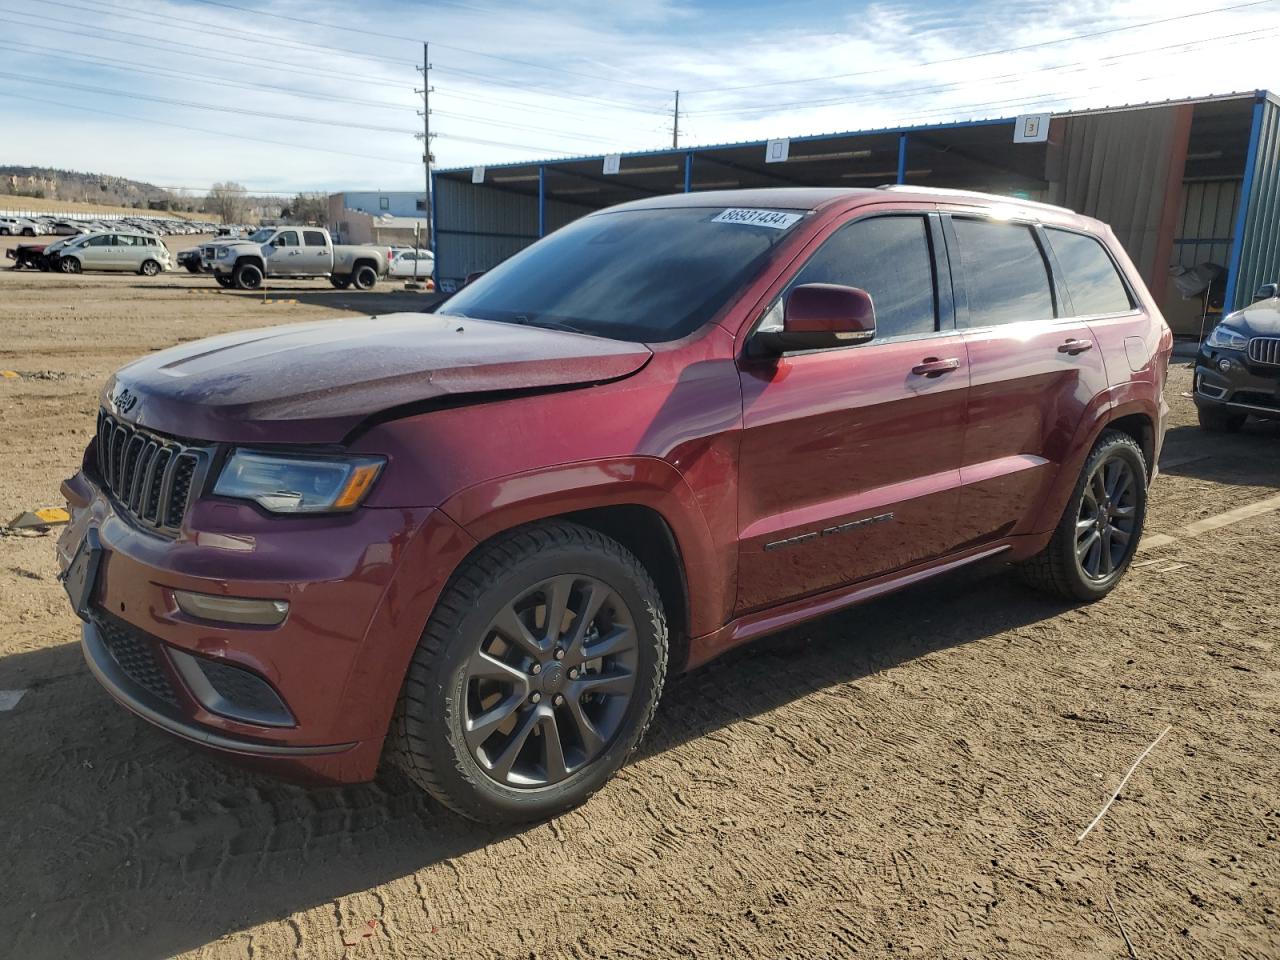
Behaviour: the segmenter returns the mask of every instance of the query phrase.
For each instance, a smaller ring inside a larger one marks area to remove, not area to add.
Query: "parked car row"
[[[127,229],[157,236],[212,233],[220,229],[219,225],[205,221],[192,221],[175,218],[157,218],[133,217],[114,220],[83,220],[51,216],[23,217],[0,214],[0,236],[26,236],[30,237],[47,235],[68,236],[95,231]]]
[[[62,238],[46,244],[21,244],[7,252],[7,258],[14,260],[14,269],[26,268],[67,273],[80,273],[86,270],[129,271],[152,277],[172,267],[171,255],[164,243],[155,235],[135,230],[116,228],[109,231],[95,231]]]

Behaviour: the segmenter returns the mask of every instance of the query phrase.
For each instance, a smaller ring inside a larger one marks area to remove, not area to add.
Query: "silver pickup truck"
[[[310,278],[326,276],[335,287],[342,289],[352,286],[361,290],[372,289],[380,277],[387,275],[390,252],[387,248],[368,246],[334,245],[328,231],[318,227],[286,226],[263,228],[238,241],[220,239],[201,248],[201,263],[222,286],[250,290],[259,288],[266,277]]]

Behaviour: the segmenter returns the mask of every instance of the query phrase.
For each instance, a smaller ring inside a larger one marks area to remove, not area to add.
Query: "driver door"
[[[834,228],[796,273],[759,323],[764,328],[780,323],[787,290],[804,283],[834,283],[866,289],[876,307],[876,335],[866,344],[739,361],[744,413],[740,461],[739,614],[875,577],[945,554],[956,547],[961,463],[969,381],[968,359],[963,337],[955,331],[949,271],[938,217],[926,209],[862,217]]]
[[[279,275],[289,275],[306,273],[301,264],[301,251],[298,232],[294,230],[285,230],[277,234],[267,246],[265,259],[268,273]]]

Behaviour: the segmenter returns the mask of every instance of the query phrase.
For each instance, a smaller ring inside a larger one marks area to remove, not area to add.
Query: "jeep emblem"
[[[111,401],[118,415],[125,415],[131,412],[137,404],[139,398],[135,395],[127,388],[121,388],[112,396]]]

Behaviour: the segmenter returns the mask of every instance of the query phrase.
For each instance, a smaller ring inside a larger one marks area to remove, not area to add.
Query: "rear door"
[[[308,275],[321,275],[328,274],[332,268],[332,256],[333,252],[328,238],[324,232],[319,230],[309,229],[303,231],[303,245],[301,256],[303,271]]]
[[[969,419],[964,438],[961,509],[958,521],[960,540],[967,544],[1029,532],[1040,503],[1047,494],[1088,411],[1097,403],[1107,401],[1107,380],[1101,351],[1087,323],[1073,316],[1066,293],[1051,269],[1052,255],[1042,229],[1034,223],[987,217],[976,211],[945,215],[944,222],[955,282],[957,325],[962,329],[970,364]]]
[[[930,207],[909,212],[865,215],[834,228],[801,266],[758,323],[764,329],[779,324],[785,291],[802,283],[838,283],[868,290],[876,307],[877,331],[873,340],[863,345],[789,354],[780,358],[740,360],[744,420],[739,473],[740,505],[739,613],[873,577],[949,552],[953,545],[969,369],[963,339],[953,328],[950,287],[939,220]]]

